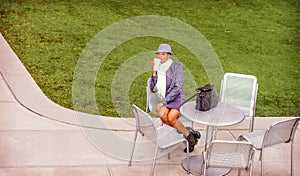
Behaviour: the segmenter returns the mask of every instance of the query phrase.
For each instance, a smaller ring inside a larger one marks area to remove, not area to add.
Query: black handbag
[[[197,110],[206,111],[216,106],[217,106],[219,100],[217,95],[215,91],[213,89],[214,85],[212,84],[208,84],[203,87],[199,88],[196,89],[197,93],[196,100],[196,107],[195,107]]]
[[[212,84],[206,84],[205,86],[196,89],[197,93],[185,101],[180,105],[182,105],[196,96],[196,104],[195,109],[202,111],[206,111],[216,106],[217,106],[219,99],[216,93],[213,88],[214,88],[214,85]]]

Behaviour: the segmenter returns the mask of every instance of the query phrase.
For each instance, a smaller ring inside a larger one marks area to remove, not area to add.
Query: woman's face
[[[165,52],[160,52],[157,54],[157,58],[159,58],[161,63],[163,63],[167,61],[169,59],[170,55],[169,53]]]

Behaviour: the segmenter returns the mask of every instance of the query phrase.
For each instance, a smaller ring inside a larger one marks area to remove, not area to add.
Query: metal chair
[[[255,112],[256,104],[256,100],[258,88],[257,79],[255,76],[251,75],[240,74],[234,73],[225,73],[223,79],[221,83],[220,96],[220,101],[235,105],[236,106],[240,108],[245,114],[246,119],[250,120],[249,125],[249,132],[253,131]]]
[[[293,145],[295,133],[300,119],[300,117],[296,117],[298,118],[294,118],[286,120],[279,121],[272,124],[268,129],[264,130],[260,130],[250,133],[239,136],[239,140],[245,140],[250,142],[253,143],[255,149],[260,150],[261,170],[261,175],[263,175],[263,154],[264,148],[272,146],[277,144],[284,143],[291,143],[291,175],[293,175],[294,152],[294,145]]]
[[[188,149],[188,141],[184,138],[182,134],[177,133],[177,131],[172,128],[168,126],[160,126],[156,128],[153,122],[151,117],[145,112],[135,105],[132,105],[133,111],[136,121],[136,132],[134,138],[134,143],[132,148],[128,165],[131,166],[132,162],[133,154],[134,154],[135,146],[137,140],[137,136],[138,132],[142,134],[142,136],[146,137],[150,140],[155,144],[155,150],[152,165],[151,172],[151,176],[154,174],[154,170],[156,162],[157,154],[159,149],[167,149],[174,146],[179,146],[180,143],[185,142]],[[187,171],[189,174],[189,151],[187,151],[186,157],[188,161],[188,171]],[[170,153],[168,153],[168,158],[170,158]],[[150,151],[146,151],[144,152],[148,152]]]
[[[206,170],[209,168],[223,168],[238,169],[238,172],[240,176],[240,173],[241,169],[246,169],[244,170],[248,171],[250,176],[252,175],[252,166],[254,155],[254,151],[253,146],[250,142],[240,141],[215,140],[214,139],[207,149],[207,151],[203,153],[203,160],[204,164],[203,165],[202,172],[204,176],[206,175]]]
[[[151,79],[150,77],[147,81],[146,92],[147,96],[146,105],[146,112],[149,113],[149,112],[155,115],[158,115],[155,109],[156,103],[157,105],[160,101],[159,97],[157,97],[157,95],[151,91],[150,84]],[[191,123],[191,127],[193,130],[194,126],[194,123],[185,118],[181,116],[177,119],[179,120],[183,123],[185,124],[187,123]]]

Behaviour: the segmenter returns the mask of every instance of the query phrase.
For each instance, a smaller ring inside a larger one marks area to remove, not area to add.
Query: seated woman
[[[192,152],[200,137],[201,136],[199,132],[189,131],[178,119],[180,115],[180,105],[186,98],[182,90],[184,78],[181,64],[179,63],[173,62],[170,56],[173,55],[170,45],[166,44],[161,44],[156,52],[157,58],[161,61],[157,63],[153,61],[151,62],[152,66],[152,75],[150,85],[151,91],[159,95],[162,101],[156,105],[156,110],[163,123],[175,128],[178,131],[183,134],[188,141],[189,145],[189,152]],[[186,148],[183,152],[187,152]]]

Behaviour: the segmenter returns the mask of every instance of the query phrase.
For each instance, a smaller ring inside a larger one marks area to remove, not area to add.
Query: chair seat
[[[259,150],[262,149],[262,145],[263,141],[262,143],[265,134],[267,130],[260,130],[250,133],[242,135],[243,138],[250,142],[254,145],[254,148]]]
[[[178,133],[176,130],[168,126],[162,126],[157,128],[158,136],[158,147],[162,149],[167,148],[174,145],[178,144],[179,142],[183,142],[187,139],[183,138],[183,135]]]
[[[229,153],[223,152],[225,153],[220,153],[214,154],[216,153],[211,154],[211,160],[213,160],[213,163],[209,163],[210,166],[213,167],[220,167],[237,168],[245,168],[247,167],[247,163],[244,161],[248,161],[247,160],[243,154],[237,153]]]

